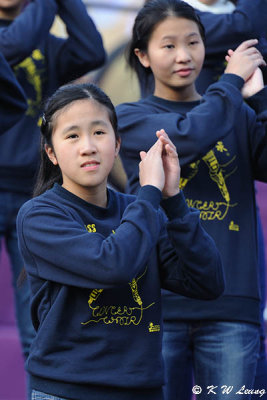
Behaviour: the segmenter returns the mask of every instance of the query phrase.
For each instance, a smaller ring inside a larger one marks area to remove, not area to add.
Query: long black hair
[[[149,79],[152,74],[151,68],[145,68],[139,61],[134,51],[137,47],[141,51],[146,52],[150,38],[157,24],[161,22],[167,18],[172,16],[191,20],[197,24],[203,42],[205,43],[205,29],[199,17],[196,13],[193,7],[183,1],[177,0],[148,0],[137,14],[132,31],[132,36],[126,51],[126,57],[129,65],[135,71],[140,82],[149,84]]]
[[[53,149],[52,140],[52,135],[58,113],[61,110],[68,105],[77,100],[90,99],[94,100],[107,108],[109,118],[115,134],[116,140],[118,140],[117,123],[117,119],[115,109],[109,97],[97,86],[91,83],[84,83],[82,84],[70,84],[60,87],[48,100],[44,108],[41,127],[41,145],[40,166],[33,195],[37,196],[49,189],[56,183],[62,184],[62,176],[61,171],[58,165],[54,165],[49,159],[46,153],[45,148],[46,145]]]

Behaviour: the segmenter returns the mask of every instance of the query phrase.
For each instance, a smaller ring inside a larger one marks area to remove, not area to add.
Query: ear
[[[121,144],[121,138],[118,138],[116,141],[115,153],[115,157],[117,157],[119,153]]]
[[[55,154],[51,146],[48,146],[46,143],[45,147],[45,151],[47,155],[50,160],[54,165],[58,165],[57,159]]]
[[[147,68],[150,67],[150,64],[148,56],[146,52],[139,50],[141,49],[135,48],[134,51],[135,54],[138,58],[140,62],[143,66],[143,67]]]

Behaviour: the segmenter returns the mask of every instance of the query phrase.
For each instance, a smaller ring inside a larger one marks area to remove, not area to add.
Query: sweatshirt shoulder
[[[36,210],[46,208],[53,208],[54,210],[58,209],[59,212],[63,210],[65,208],[62,203],[56,198],[57,196],[51,191],[53,190],[48,190],[48,191],[44,193],[39,196],[33,198],[24,203],[20,209],[18,215],[18,221],[23,219],[27,216],[30,216],[31,214],[36,212]]]
[[[139,112],[145,113],[153,108],[153,103],[147,99],[142,99],[136,102],[128,102],[119,104],[116,108],[116,112],[118,116],[119,117],[130,112],[132,113],[135,112],[141,113]]]

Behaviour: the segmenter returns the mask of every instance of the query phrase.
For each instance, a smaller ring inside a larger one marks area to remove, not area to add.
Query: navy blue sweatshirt
[[[26,110],[27,105],[25,96],[22,89],[19,85],[15,77],[13,72],[0,52],[0,134],[4,133],[4,132],[10,128],[21,118]]]
[[[78,0],[36,0],[27,6],[25,10],[13,21],[0,20],[0,49],[13,69],[21,86],[24,90],[28,101],[28,108],[25,116],[4,135],[0,139],[0,190],[25,192],[31,193],[33,186],[35,173],[38,166],[40,137],[38,124],[44,100],[49,96],[60,86],[102,65],[105,59],[105,55],[101,37],[82,2]],[[66,25],[68,39],[62,39],[49,34],[50,28],[57,13]]]
[[[121,156],[130,184],[129,190],[133,193],[138,190],[138,166],[140,149],[147,151],[155,141],[155,130],[164,128],[177,148],[182,168],[181,183],[188,205],[198,208],[204,229],[214,238],[222,257],[226,278],[226,288],[223,296],[208,303],[167,293],[164,297],[164,315],[165,319],[192,320],[237,320],[255,323],[259,323],[259,300],[257,272],[257,226],[254,185],[254,179],[267,182],[267,137],[265,124],[267,115],[267,88],[249,99],[249,104],[254,107],[258,114],[258,119],[255,112],[243,102],[240,92],[237,88],[242,78],[227,73],[216,83],[210,86],[202,100],[193,102],[174,102],[151,96],[136,103],[118,105],[119,132],[122,140]]]
[[[159,207],[162,193],[152,185],[141,188],[137,198],[109,190],[107,209],[90,204],[56,184],[52,189],[24,204],[18,214],[17,225],[19,244],[27,272],[32,295],[31,310],[33,322],[37,333],[32,345],[27,363],[27,370],[30,374],[32,388],[70,399],[80,400],[97,399],[105,400],[154,399],[163,382],[163,371],[161,351],[162,329],[161,304],[161,287],[192,297],[210,299],[219,296],[225,287],[219,254],[212,240],[201,227],[198,211],[188,209],[182,193],[161,202],[169,221]]]

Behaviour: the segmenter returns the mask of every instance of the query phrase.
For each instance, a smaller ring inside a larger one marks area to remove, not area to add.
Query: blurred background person
[[[2,135],[0,139],[0,235],[5,241],[12,268],[12,280],[15,296],[16,315],[24,357],[28,357],[29,347],[34,336],[34,331],[31,323],[29,309],[29,296],[27,282],[18,288],[17,280],[23,265],[17,246],[17,237],[15,224],[17,212],[21,205],[31,197],[39,158],[39,120],[41,115],[43,100],[63,84],[69,82],[102,65],[105,60],[105,52],[100,34],[81,0],[35,0],[27,3],[23,0],[0,0],[0,50],[8,61],[26,95],[28,106],[25,114],[18,123]],[[67,33],[67,39],[57,38],[49,33],[56,15],[60,16],[65,25]]]
[[[0,134],[3,133],[10,128],[21,118],[26,109],[27,104],[26,99],[24,93],[22,89],[19,85],[11,69],[4,58],[2,54],[0,53],[0,114]]]

